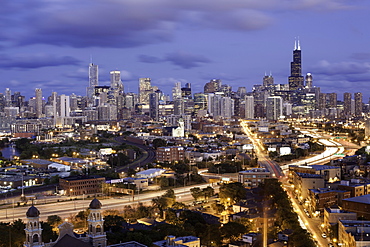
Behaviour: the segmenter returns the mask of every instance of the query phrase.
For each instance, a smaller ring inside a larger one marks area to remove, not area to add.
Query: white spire
[[[297,49],[297,50],[301,50],[300,45],[299,38],[298,36]]]
[[[294,46],[294,50],[297,50],[297,43],[296,38],[295,36]]]

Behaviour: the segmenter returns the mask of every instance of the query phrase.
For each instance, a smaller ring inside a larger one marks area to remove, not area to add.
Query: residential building
[[[250,168],[244,171],[240,171],[238,175],[238,182],[239,182],[248,187],[256,187],[261,183],[263,183],[265,179],[272,178],[272,174],[271,173],[268,169],[264,168]]]
[[[370,194],[366,194],[368,195],[356,196],[358,197],[353,197],[343,200],[343,205],[342,205],[344,210],[357,213],[357,216],[365,219],[370,220]]]
[[[357,92],[354,94],[355,104],[355,116],[357,116],[357,117],[362,115],[363,109],[363,96],[361,92]]]
[[[156,158],[158,162],[172,162],[177,161],[184,160],[185,154],[184,148],[183,147],[175,146],[172,146],[168,147],[158,147],[156,151]]]
[[[325,232],[330,231],[328,230],[332,227],[331,226],[338,224],[339,220],[357,220],[357,214],[353,212],[346,211],[341,209],[337,206],[332,206],[334,207],[329,207],[324,209],[323,224],[323,228]]]
[[[370,246],[370,221],[356,220],[339,220],[338,229],[338,241],[337,245],[340,246],[349,247]]]
[[[245,118],[248,119],[254,119],[254,97],[252,96],[245,96]]]
[[[42,89],[40,88],[36,88],[35,91],[35,110],[36,118],[41,118],[43,113],[43,104],[42,93]]]
[[[268,97],[266,101],[266,119],[269,120],[278,120],[283,114],[282,115],[283,103],[282,98],[279,96],[270,96],[272,97]]]

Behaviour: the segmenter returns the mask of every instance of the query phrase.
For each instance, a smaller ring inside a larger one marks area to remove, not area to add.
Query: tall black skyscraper
[[[289,81],[289,90],[296,90],[304,87],[304,78],[302,75],[301,56],[301,51],[300,47],[299,40],[294,42],[296,43],[295,44],[293,54],[293,60],[291,63],[291,74],[288,79]]]

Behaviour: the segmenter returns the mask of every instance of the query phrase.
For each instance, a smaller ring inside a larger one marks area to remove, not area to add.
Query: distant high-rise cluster
[[[86,96],[77,95],[73,93],[69,95],[52,92],[50,96],[44,96],[42,88],[36,88],[34,96],[27,100],[18,92],[12,92],[10,88],[6,88],[3,94],[0,94],[0,130],[18,129],[23,131],[45,129],[56,126],[60,127],[87,122],[109,122],[123,120],[138,119],[148,121],[166,121],[167,126],[173,128],[181,128],[176,133],[180,134],[191,128],[191,119],[205,117],[212,118],[216,120],[237,117],[249,119],[267,119],[273,121],[289,117],[301,117],[337,119],[363,118],[365,113],[369,112],[369,104],[363,104],[363,96],[361,92],[351,93],[343,92],[343,100],[339,100],[336,92],[323,93],[319,87],[315,87],[312,73],[307,73],[303,77],[302,68],[302,52],[299,39],[294,41],[293,58],[290,64],[290,72],[287,83],[279,83],[275,81],[272,72],[263,76],[260,84],[255,84],[248,92],[247,87],[240,85],[235,92],[231,86],[216,78],[204,83],[203,91],[193,92],[190,83],[175,82],[172,88],[171,95],[166,95],[156,86],[152,85],[152,79],[144,77],[138,79],[138,93],[125,92],[120,70],[109,71],[110,79],[109,85],[99,85],[99,78],[98,65],[91,62],[88,66],[88,82],[86,86]]]

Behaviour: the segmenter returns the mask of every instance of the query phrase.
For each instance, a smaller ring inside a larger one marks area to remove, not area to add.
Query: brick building
[[[336,190],[332,190],[324,188],[321,188],[317,189],[311,189],[309,190],[308,199],[311,212],[319,211],[323,212],[324,208],[329,207],[334,205],[338,205],[341,206],[343,201],[341,200],[346,199],[351,197],[349,191]]]
[[[370,218],[370,194],[366,195],[355,197],[350,198],[343,200],[343,208],[344,210],[357,213],[357,216],[369,220]]]
[[[102,192],[104,182],[105,184],[105,179],[104,177],[96,176],[76,176],[72,177],[60,178],[59,181],[60,190],[64,190],[65,195],[70,196],[74,196],[92,194],[101,194]]]
[[[168,147],[158,147],[156,151],[156,158],[158,162],[170,162],[184,160],[185,156],[185,152],[183,147],[175,146],[170,146]]]

